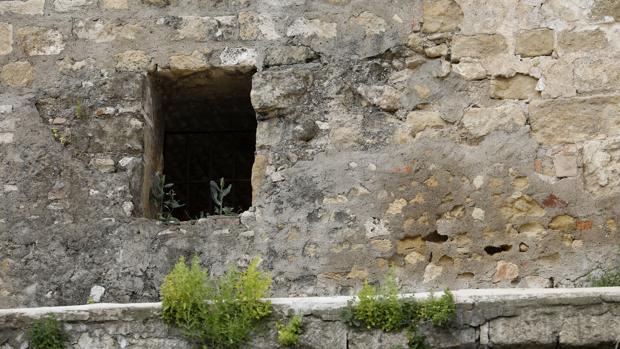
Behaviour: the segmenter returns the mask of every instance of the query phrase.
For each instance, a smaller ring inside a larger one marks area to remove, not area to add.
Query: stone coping
[[[596,304],[608,302],[620,302],[620,287],[608,287],[604,288],[562,288],[552,289],[516,288],[494,289],[467,289],[451,291],[455,298],[457,305],[490,304],[495,303],[513,306],[526,306],[535,304],[544,305],[575,305]],[[48,313],[63,314],[64,320],[69,320],[71,314],[77,314],[80,318],[89,313],[93,315],[109,310],[128,311],[158,311],[161,307],[161,302],[151,303],[104,303],[81,305],[46,307],[0,309],[0,319],[8,317],[38,317]],[[353,296],[327,296],[325,297],[304,297],[268,298],[274,306],[289,309],[297,313],[311,313],[315,311],[335,310],[344,307]],[[402,294],[401,297],[413,297],[417,299],[426,299],[433,293],[426,292],[412,294]],[[434,292],[435,295],[439,295],[443,292]]]

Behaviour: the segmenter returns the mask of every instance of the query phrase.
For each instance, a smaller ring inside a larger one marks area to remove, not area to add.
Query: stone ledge
[[[436,348],[500,348],[569,346],[578,348],[599,347],[616,343],[620,338],[620,326],[606,326],[620,322],[620,287],[609,288],[553,289],[474,289],[453,291],[457,305],[457,320],[447,329],[421,328],[429,344]],[[72,339],[73,348],[86,348],[84,343],[91,345],[127,342],[140,347],[163,348],[169,347],[192,348],[179,333],[162,323],[159,316],[161,303],[103,304],[32,308],[0,309],[0,340],[10,344],[7,348],[18,348],[24,344],[23,330],[34,319],[52,313],[63,322]],[[291,312],[303,314],[306,333],[300,338],[305,348],[375,348],[392,347],[406,344],[406,338],[403,333],[387,334],[376,331],[361,331],[349,328],[338,320],[340,311],[352,297],[345,296],[322,297],[271,298],[277,319]],[[271,319],[257,333],[249,347],[256,348],[273,348],[276,335]],[[428,298],[432,293],[403,294],[402,297]]]

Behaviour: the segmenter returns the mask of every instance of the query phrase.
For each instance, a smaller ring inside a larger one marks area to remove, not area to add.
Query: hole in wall
[[[497,246],[487,246],[484,248],[485,252],[489,255],[493,255],[498,253],[510,251],[512,247],[512,245],[511,245],[503,244],[505,245]]]
[[[424,237],[423,240],[426,241],[436,243],[443,243],[447,241],[449,237],[448,236],[439,234],[437,231],[433,231]]]
[[[180,75],[166,70],[150,74],[146,78],[143,98],[146,123],[145,132],[145,157],[141,205],[146,217],[157,218],[161,210],[158,204],[154,203],[150,192],[159,174],[165,174],[165,182],[171,184],[177,199],[184,206],[172,209],[172,216],[182,221],[220,213],[218,205],[213,200],[209,181],[219,183],[222,177],[226,186],[231,185],[230,193],[224,199],[223,206],[230,208],[231,212],[239,213],[252,206],[251,172],[254,161],[257,123],[256,114],[251,104],[250,95],[254,68],[238,67],[236,68],[211,68],[207,71],[189,72]]]

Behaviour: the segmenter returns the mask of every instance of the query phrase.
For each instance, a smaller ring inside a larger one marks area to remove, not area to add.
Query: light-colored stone
[[[0,1],[0,14],[8,13],[12,13],[26,15],[42,15],[44,10],[45,0],[28,0],[24,1],[20,0],[8,0]]]
[[[58,12],[71,12],[79,10],[82,8],[87,7],[93,6],[95,4],[95,0],[54,0],[54,10]]]
[[[535,29],[522,31],[517,34],[516,49],[516,54],[520,55],[523,57],[529,57],[549,55],[553,52],[555,39],[553,29],[541,28],[539,29]]]
[[[606,57],[602,58],[584,57],[574,61],[574,82],[578,93],[587,93],[612,91],[620,89],[620,60],[616,57]]]
[[[90,166],[102,173],[110,173],[115,172],[116,169],[114,160],[109,158],[96,158],[92,160],[91,159]]]
[[[426,261],[426,260],[425,256],[420,253],[414,251],[406,255],[404,259],[407,264],[414,265],[414,266],[418,264]]]
[[[603,135],[612,134],[620,132],[620,95],[582,97],[552,100],[536,100],[531,102],[529,108],[529,120],[535,137],[541,144],[575,143],[594,139]]]
[[[590,51],[604,49],[608,44],[606,33],[599,29],[593,29],[595,30],[571,31],[563,31],[558,34],[558,45],[562,52],[575,52],[580,51],[586,53],[590,53]]]
[[[443,271],[444,268],[435,264],[431,263],[429,263],[425,268],[423,279],[423,283],[428,283],[436,279],[442,275]]]
[[[539,80],[528,75],[518,74],[510,78],[501,78],[499,77],[492,80],[490,86],[490,94],[492,98],[505,99],[522,99],[522,100],[538,98],[540,94],[536,89],[538,81]]]
[[[476,62],[460,62],[462,63],[452,65],[452,70],[461,77],[466,80],[481,80],[487,77],[487,73],[484,68],[480,63]]]
[[[616,136],[603,140],[594,140],[585,142],[583,149],[584,173],[585,186],[588,191],[594,194],[611,196],[620,193],[620,176],[616,175],[620,172],[620,137]]]
[[[147,56],[144,51],[136,50],[129,50],[118,54],[114,56],[117,62],[116,69],[120,71],[145,71],[151,62],[151,58]]]
[[[485,211],[477,207],[475,207],[472,212],[472,218],[479,221],[484,221],[485,217]]]
[[[74,24],[73,33],[79,38],[93,41],[97,43],[104,43],[113,41],[118,38],[129,40],[135,40],[139,34],[143,31],[143,28],[135,24],[126,24],[122,25],[111,21],[101,19],[94,21],[87,21],[79,20]]]
[[[386,31],[387,24],[385,20],[377,15],[367,11],[365,11],[353,18],[353,22],[365,29],[364,30],[367,37],[373,36],[380,35]]]
[[[110,10],[124,10],[129,8],[128,4],[128,0],[101,0],[102,7],[105,9]]]
[[[480,34],[476,35],[455,35],[452,46],[452,59],[457,61],[463,58],[486,58],[490,56],[498,55],[503,53],[507,53],[508,48],[505,37],[499,34]]]
[[[205,59],[205,55],[198,51],[194,51],[191,55],[175,55],[170,57],[169,62],[170,69],[174,71],[199,71],[208,68],[208,65]]]
[[[594,18],[599,19],[605,19],[606,17],[610,17],[616,20],[616,21],[620,21],[620,2],[612,0],[595,0],[592,6],[591,10],[591,14]]]
[[[192,40],[201,42],[207,40],[213,33],[217,31],[218,24],[216,20],[210,17],[190,16],[183,16],[176,32],[175,40]]]
[[[404,207],[408,204],[407,200],[401,198],[396,200],[391,203],[386,212],[387,214],[394,215],[401,214]]]
[[[448,54],[448,46],[444,43],[438,45],[426,48],[424,51],[427,57],[432,58],[436,58],[440,57],[445,56]]]
[[[446,123],[441,117],[440,113],[436,111],[412,111],[407,116],[406,123],[411,129],[414,135],[418,133],[423,131],[428,128],[433,128],[433,129],[445,127]]]
[[[238,18],[239,24],[239,35],[241,40],[275,40],[281,37],[276,28],[276,22],[271,15],[264,13],[258,13],[247,11],[239,12]]]
[[[264,64],[267,66],[274,66],[296,64],[301,63],[305,63],[314,59],[318,56],[316,54],[313,50],[306,46],[279,46],[272,47],[268,49],[264,59]]]
[[[13,26],[8,23],[0,22],[0,56],[10,54],[13,50]]]
[[[571,231],[575,229],[576,225],[576,221],[574,217],[567,215],[560,215],[555,217],[554,217],[549,224],[549,229],[560,231]]]
[[[557,177],[574,177],[578,176],[577,157],[576,155],[570,155],[558,154],[553,157],[553,161],[556,174]]]
[[[257,62],[258,54],[256,50],[252,48],[232,48],[226,47],[220,55],[221,64],[224,66],[234,66],[238,65],[247,66],[256,66]]]
[[[22,61],[10,63],[2,67],[2,71],[0,73],[0,78],[4,84],[13,87],[24,87],[28,86],[33,82],[34,78],[34,69],[32,65],[28,62]]]
[[[251,91],[251,101],[256,111],[264,113],[271,114],[280,110],[295,107],[300,103],[313,80],[313,76],[310,71],[301,69],[286,69],[277,71],[266,71],[255,75],[253,79],[253,87]]]
[[[14,133],[10,132],[0,132],[0,144],[9,144],[13,143],[14,139]]]
[[[54,29],[39,27],[22,27],[17,30],[17,37],[20,46],[25,53],[30,56],[45,55],[55,55],[59,54],[64,50],[65,46],[62,34],[58,30]]]
[[[495,272],[493,276],[493,282],[496,283],[506,281],[512,281],[516,280],[519,276],[519,270],[518,266],[512,263],[507,262],[503,261],[499,261],[496,266]]]
[[[453,0],[424,0],[423,5],[423,22],[422,31],[429,33],[454,31],[458,28],[463,19],[463,12],[457,2]]]
[[[373,249],[378,252],[382,253],[386,253],[392,250],[393,246],[392,242],[389,240],[371,240],[370,242]]]
[[[89,300],[91,300],[96,303],[99,303],[105,292],[105,288],[102,286],[98,285],[94,285],[90,290]]]
[[[480,137],[485,136],[494,131],[500,130],[509,132],[514,131],[524,126],[526,122],[526,117],[523,111],[519,105],[514,103],[510,103],[494,108],[472,108],[467,110],[464,115],[462,120],[463,126],[467,129],[469,133],[476,137]]]
[[[358,93],[369,103],[387,111],[397,111],[401,106],[400,100],[402,96],[402,93],[393,87],[386,85],[378,85],[368,86],[364,85],[357,88]]]
[[[287,30],[287,36],[291,37],[294,36],[298,36],[306,38],[313,37],[324,38],[328,39],[331,38],[335,38],[337,35],[337,23],[324,22],[319,19],[308,19],[303,17],[294,21],[291,25]]]

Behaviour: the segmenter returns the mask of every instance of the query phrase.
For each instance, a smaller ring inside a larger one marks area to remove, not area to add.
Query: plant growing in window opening
[[[230,192],[232,188],[230,184],[226,187],[225,183],[224,178],[220,178],[219,184],[212,180],[210,182],[210,187],[212,198],[215,204],[215,214],[220,215],[230,215],[234,213],[232,207],[225,207],[223,203],[225,198]]]
[[[158,219],[165,222],[173,223],[177,223],[180,221],[173,216],[173,211],[184,206],[176,198],[176,194],[173,188],[174,184],[172,183],[166,183],[166,176],[164,175],[156,174],[151,189],[151,199],[159,208]]]

